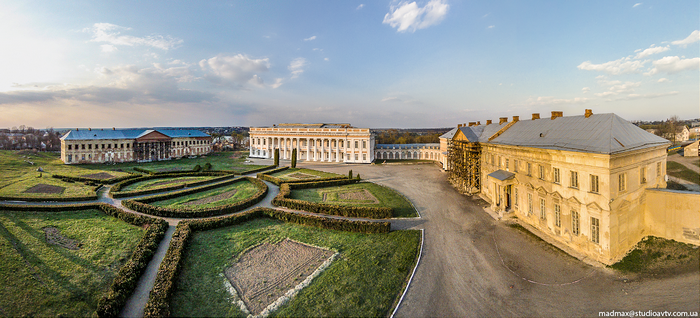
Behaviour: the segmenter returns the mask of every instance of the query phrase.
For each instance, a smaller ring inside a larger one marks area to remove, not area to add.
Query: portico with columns
[[[290,161],[293,149],[297,149],[297,160],[304,161],[360,163],[371,163],[374,159],[374,137],[368,128],[355,128],[348,124],[278,124],[271,127],[250,128],[250,158],[273,158],[275,149],[279,149],[281,159]]]

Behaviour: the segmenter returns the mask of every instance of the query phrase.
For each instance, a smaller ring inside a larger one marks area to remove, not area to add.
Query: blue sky
[[[700,118],[700,1],[481,1],[435,0],[410,2],[400,1],[166,1],[0,1],[0,127],[26,125],[35,127],[248,126],[269,125],[282,122],[347,122],[360,127],[450,127],[465,122],[517,115],[526,120],[535,111],[547,116],[551,110],[562,110],[565,116],[582,114],[587,107],[598,113],[613,112],[629,120],[664,119],[676,114],[682,118]]]

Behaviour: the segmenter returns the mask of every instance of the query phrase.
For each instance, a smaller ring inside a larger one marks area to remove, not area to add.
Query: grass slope
[[[682,164],[675,162],[671,161],[667,161],[667,173],[672,176],[692,182],[696,184],[700,184],[700,174],[699,174],[688,168]]]
[[[291,198],[313,202],[319,202],[323,203],[323,199],[322,192],[326,191],[331,192],[340,192],[350,190],[366,189],[374,195],[380,202],[376,204],[371,203],[363,204],[352,202],[333,201],[332,204],[352,206],[384,206],[394,208],[394,217],[417,217],[417,213],[409,201],[400,194],[392,189],[368,182],[363,182],[355,184],[333,187],[293,190],[291,194]]]
[[[171,303],[173,316],[244,316],[225,289],[223,271],[246,249],[263,242],[275,242],[287,238],[340,252],[338,258],[306,288],[276,312],[272,316],[310,317],[327,316],[386,316],[399,295],[416,260],[420,237],[420,231],[396,231],[384,234],[365,234],[326,230],[265,219],[259,219],[241,225],[196,233],[189,244]]]
[[[202,192],[166,200],[151,203],[152,205],[166,207],[182,207],[191,209],[202,208],[208,208],[230,204],[244,200],[250,197],[258,191],[257,187],[252,183],[246,180],[243,180],[230,185]],[[212,202],[206,204],[188,205],[184,205],[184,203],[201,199],[217,195],[234,189],[237,190],[233,197],[223,200]]]
[[[89,316],[93,315],[100,297],[107,291],[114,277],[121,266],[130,256],[145,231],[141,228],[133,226],[106,215],[96,210],[46,213],[8,212],[0,212],[0,258],[2,262],[0,273],[0,316]],[[53,226],[58,228],[63,236],[80,241],[82,245],[79,250],[70,250],[47,243],[42,227]]]
[[[119,191],[130,191],[151,189],[167,187],[173,186],[185,183],[211,179],[216,178],[213,176],[206,176],[202,177],[187,177],[171,178],[155,179],[147,180],[128,185]]]
[[[125,171],[129,171],[134,167],[138,167],[156,172],[192,170],[196,165],[203,167],[209,162],[212,166],[212,170],[230,170],[240,172],[263,167],[259,165],[251,165],[245,164],[246,157],[239,154],[241,152],[225,151],[223,152],[218,152],[196,158],[185,158],[170,160],[153,162],[139,163],[134,162],[117,164],[110,166],[114,169],[121,169]]]
[[[633,250],[621,260],[617,263],[609,267],[625,272],[658,275],[679,274],[688,272],[697,271],[700,266],[700,249],[696,246],[671,240],[650,236],[641,240]]]

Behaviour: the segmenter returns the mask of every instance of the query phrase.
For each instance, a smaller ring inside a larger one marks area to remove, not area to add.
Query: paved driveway
[[[446,180],[446,174],[434,165],[356,165],[300,163],[298,167],[305,167],[344,174],[350,169],[364,179],[396,189],[410,199],[422,215],[421,219],[392,221],[392,228],[425,229],[425,241],[422,260],[406,296],[397,313],[398,317],[551,316],[598,316],[598,312],[615,310],[700,311],[700,276],[698,272],[660,279],[633,279],[621,276],[608,269],[589,266],[539,241],[490,217],[481,207],[479,201],[472,200],[454,190]]]

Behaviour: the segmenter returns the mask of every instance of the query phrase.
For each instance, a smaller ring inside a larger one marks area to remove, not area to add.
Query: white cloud
[[[324,61],[329,61],[329,58],[324,58]]]
[[[356,9],[357,10],[359,10],[363,8],[364,6],[364,4],[360,4]]]
[[[633,8],[637,7],[643,4],[641,3],[637,3],[633,5]]]
[[[686,38],[682,40],[679,40],[671,42],[674,45],[678,45],[684,47],[685,47],[689,44],[699,41],[700,41],[700,30],[695,30]]]
[[[108,44],[104,44],[100,46],[102,51],[103,52],[108,53],[116,51],[117,49],[114,45]]]
[[[381,102],[399,102],[403,101],[399,98],[394,96],[390,97],[387,97],[382,99]]]
[[[491,25],[487,27],[489,28],[487,29],[491,29],[495,27],[494,25]]]
[[[306,38],[305,37],[304,41],[311,41],[316,39],[318,37],[314,36],[310,36],[312,37]]]
[[[605,78],[600,78],[598,82],[601,86],[608,86],[608,90],[604,92],[594,94],[595,96],[602,97],[612,96],[621,94],[626,93],[630,93],[634,92],[634,88],[641,86],[641,82],[622,82],[618,80],[610,81]]]
[[[654,66],[650,71],[643,74],[648,75],[654,75],[660,72],[671,73],[675,73],[686,70],[700,70],[700,57],[693,58],[687,59],[683,59],[677,56],[665,56],[667,57],[651,62]]]
[[[646,99],[650,99],[667,96],[676,95],[680,93],[677,91],[672,91],[670,92],[663,93],[641,94],[628,94],[628,95],[613,99],[612,99],[608,101],[627,100]]]
[[[403,1],[396,5],[392,5],[390,9],[390,13],[387,13],[384,18],[383,23],[396,28],[398,32],[410,31],[414,32],[419,29],[423,29],[439,23],[443,20],[449,9],[449,5],[443,0],[430,0],[423,8],[419,7],[415,1],[410,3]]]
[[[254,59],[242,54],[232,56],[227,56],[221,55],[200,61],[199,66],[208,73],[203,77],[214,83],[223,85],[244,87],[247,82],[255,85],[262,85],[263,81],[257,74],[268,71],[270,66],[269,58],[259,59]]]
[[[661,78],[656,82],[661,83],[666,82],[670,82],[670,80],[666,78]]]
[[[669,46],[663,47],[656,47],[652,46],[652,47],[646,49],[638,53],[634,58],[637,59],[641,59],[651,55],[656,54],[670,50]]]
[[[620,59],[600,64],[593,64],[589,61],[586,61],[577,66],[578,69],[584,70],[588,70],[604,72],[613,75],[617,75],[629,73],[635,73],[646,64],[649,60],[639,61],[634,61],[629,59],[631,58],[628,57],[624,58],[620,58]]]
[[[94,35],[91,41],[96,42],[105,42],[112,45],[131,46],[135,46],[139,45],[148,46],[165,50],[171,49],[178,45],[182,44],[183,40],[168,36],[154,35],[143,37],[138,37],[127,35],[122,35],[121,32],[131,30],[131,28],[123,27],[108,23],[95,23],[93,27],[84,29],[84,31],[90,32]]]
[[[307,64],[307,63],[306,59],[300,57],[293,60],[288,67],[288,68],[291,72],[291,77],[292,79],[296,78],[304,72],[304,68]]]
[[[586,93],[590,92],[591,89],[589,87],[586,87],[582,88],[583,95],[584,94],[588,94]]]

